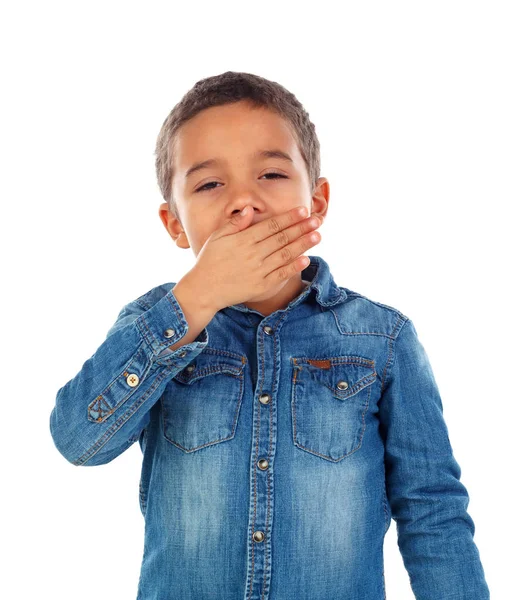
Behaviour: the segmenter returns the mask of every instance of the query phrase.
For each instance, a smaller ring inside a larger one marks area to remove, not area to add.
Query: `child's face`
[[[329,198],[329,185],[326,178],[319,178],[313,197],[310,192],[310,184],[306,166],[287,122],[278,115],[264,108],[255,108],[244,100],[236,103],[206,109],[184,124],[179,131],[174,143],[175,167],[172,188],[180,216],[180,221],[168,211],[167,202],[160,205],[159,214],[166,228],[179,247],[190,248],[196,257],[208,238],[215,230],[223,226],[249,203],[254,209],[253,224],[272,216],[286,212],[296,206],[305,205],[309,211],[325,216]],[[288,154],[293,162],[277,157],[271,158],[257,156],[262,150],[279,150]],[[211,159],[217,159],[217,163],[195,171],[186,177],[187,171],[196,164]],[[279,173],[280,177],[268,173]]]

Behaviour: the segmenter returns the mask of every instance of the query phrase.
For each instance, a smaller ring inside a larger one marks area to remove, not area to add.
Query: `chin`
[[[263,294],[260,295],[252,298],[249,302],[258,302],[270,299],[278,293],[287,284],[289,280],[288,280],[274,287]]]

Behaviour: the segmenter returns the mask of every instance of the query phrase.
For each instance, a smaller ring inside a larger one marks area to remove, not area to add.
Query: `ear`
[[[174,215],[170,212],[168,204],[165,202],[159,206],[159,215],[162,222],[171,237],[180,248],[190,248],[190,246],[181,221]]]
[[[311,214],[317,214],[326,218],[330,196],[330,186],[328,180],[321,176],[317,181],[316,188],[312,197],[312,203]]]

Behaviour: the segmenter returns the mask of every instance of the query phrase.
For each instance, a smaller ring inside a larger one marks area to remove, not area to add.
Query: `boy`
[[[49,424],[57,449],[74,465],[93,466],[109,463],[138,440],[144,457],[138,493],[145,524],[145,543],[137,598],[171,600],[384,600],[383,541],[393,516],[397,524],[398,542],[415,597],[420,600],[483,600],[490,597],[467,509],[469,499],[450,445],[440,396],[429,361],[411,320],[396,309],[337,285],[322,257],[303,254],[319,242],[318,226],[328,212],[329,184],[320,174],[319,144],[314,126],[296,97],[280,85],[252,74],[229,72],[199,81],[167,116],[156,143],[156,170],[164,202],[158,212],[174,243],[195,253],[195,266],[178,281],[157,286],[124,307],[100,347],[72,380],[59,390]]]

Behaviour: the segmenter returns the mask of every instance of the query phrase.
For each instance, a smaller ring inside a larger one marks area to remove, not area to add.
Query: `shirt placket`
[[[261,321],[257,330],[257,380],[252,407],[252,441],[250,489],[250,519],[248,535],[248,557],[245,600],[268,600],[269,594],[271,566],[271,537],[274,502],[273,477],[273,462],[276,446],[277,406],[277,393],[279,382],[280,346],[277,334],[287,311],[268,316]]]

